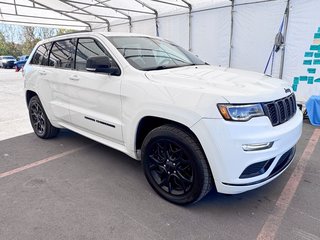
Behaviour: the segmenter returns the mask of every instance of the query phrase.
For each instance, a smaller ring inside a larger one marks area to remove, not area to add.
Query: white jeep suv
[[[61,128],[66,128],[123,152],[135,159],[141,160],[146,178],[152,187],[161,197],[176,204],[186,204],[198,201],[208,193],[213,186],[220,193],[235,194],[257,188],[271,181],[281,174],[290,164],[295,154],[295,146],[302,132],[302,114],[297,108],[294,94],[289,86],[284,81],[253,72],[210,66],[179,46],[160,38],[134,34],[82,32],[64,35],[39,42],[33,51],[24,69],[26,99],[30,115],[30,120],[36,135],[45,139],[55,137]]]

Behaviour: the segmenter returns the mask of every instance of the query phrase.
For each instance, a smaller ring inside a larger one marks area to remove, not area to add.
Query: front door
[[[69,79],[69,107],[72,124],[79,128],[96,135],[119,143],[123,143],[122,134],[121,109],[120,87],[121,85],[121,76],[115,76],[105,73],[90,72],[86,70],[86,61],[89,57],[96,56],[107,56],[111,57],[106,49],[97,39],[89,38],[79,38],[77,42],[77,47],[75,61],[75,69]]]

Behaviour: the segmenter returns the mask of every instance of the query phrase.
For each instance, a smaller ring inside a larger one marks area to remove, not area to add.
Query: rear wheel
[[[148,134],[143,143],[142,148],[142,161],[145,175],[152,188],[163,198],[173,203],[181,205],[197,202],[208,193],[212,187],[213,183],[212,175],[205,156],[198,142],[189,132],[171,125],[164,125],[153,130]]]
[[[28,109],[29,107],[29,115],[31,124],[36,135],[41,138],[46,139],[56,137],[59,132],[59,128],[54,127],[50,122],[39,99],[38,96],[33,96],[29,102]]]

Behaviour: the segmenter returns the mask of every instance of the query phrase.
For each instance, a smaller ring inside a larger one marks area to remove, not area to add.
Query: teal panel
[[[318,33],[320,33],[320,26],[318,29]]]
[[[293,84],[299,84],[299,77],[294,77]]]
[[[307,84],[313,84],[314,78],[315,77],[308,77],[308,81]]]
[[[314,65],[320,65],[320,59],[315,59],[313,62]]]
[[[304,60],[303,63],[303,65],[312,65],[312,60]]]
[[[320,39],[320,33],[315,33],[314,35],[314,39]]]
[[[314,68],[308,68],[307,70],[309,74],[315,74],[316,73],[316,69]]]
[[[300,76],[300,81],[307,81],[308,79],[308,77],[306,76]]]
[[[314,52],[305,52],[304,58],[305,57],[313,57]]]
[[[314,56],[314,58],[320,58],[320,53],[315,53]]]
[[[298,84],[294,84],[292,85],[293,91],[297,92],[295,91],[297,91]]]
[[[311,45],[310,48],[311,51],[315,51],[320,50],[320,45]]]
[[[319,82],[320,84],[320,78],[316,79],[315,78],[314,82]]]

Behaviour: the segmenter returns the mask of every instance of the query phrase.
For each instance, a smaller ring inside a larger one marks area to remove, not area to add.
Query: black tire
[[[142,163],[145,175],[152,188],[162,197],[168,201],[179,205],[183,205],[197,202],[207,194],[211,189],[213,185],[213,178],[205,155],[198,141],[187,131],[181,128],[176,127],[172,125],[163,125],[152,130],[146,137],[143,142],[141,151],[142,157]]]
[[[49,120],[39,99],[38,96],[33,96],[30,100],[28,105],[30,122],[36,135],[41,138],[46,139],[53,138],[57,136],[59,132],[60,129],[53,126],[52,125]]]

